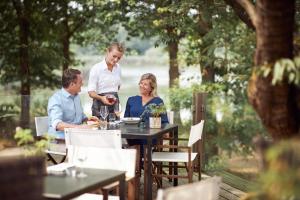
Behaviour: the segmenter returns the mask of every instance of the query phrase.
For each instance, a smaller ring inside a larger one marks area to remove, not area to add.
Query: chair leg
[[[108,190],[102,190],[103,200],[108,200],[108,196],[109,194]]]
[[[169,162],[169,175],[175,174],[174,173],[174,168],[175,164],[171,162]],[[174,140],[169,140],[169,145],[174,145],[175,141],[174,143]],[[173,133],[169,133],[169,137],[173,137],[172,138],[174,137]],[[169,178],[169,182],[171,182],[175,180],[174,178],[174,180],[171,178]],[[174,152],[174,149],[169,149],[170,152]]]
[[[134,180],[134,187],[133,185],[134,189],[135,187],[134,194],[135,192],[134,197],[136,197],[132,199],[136,199],[138,200],[139,198],[140,184],[141,170],[141,166],[140,149],[140,145],[135,145],[134,148],[135,148],[137,153],[136,156],[136,174]],[[128,198],[131,198],[131,195],[128,194]],[[128,182],[128,187],[129,187],[130,182],[129,184]],[[128,193],[129,193],[129,189],[128,188]]]
[[[189,162],[188,165],[188,182],[191,183],[193,182],[192,178],[193,174],[193,163]]]
[[[198,164],[198,179],[200,182],[201,178],[201,161],[199,157]]]
[[[164,173],[162,167],[162,162],[159,162],[157,168],[157,174],[161,174]],[[163,187],[162,178],[163,177],[158,177],[158,183],[157,188],[162,188]]]
[[[136,198],[136,190],[135,192],[136,186],[136,177],[132,179],[133,180],[128,181],[128,200],[135,200]]]
[[[162,177],[154,176],[157,175],[161,175],[159,174],[164,173],[165,175],[165,173],[162,169],[161,162],[154,163],[153,161],[152,166],[152,171],[153,177],[153,181],[155,181],[157,185],[157,189],[162,188]]]

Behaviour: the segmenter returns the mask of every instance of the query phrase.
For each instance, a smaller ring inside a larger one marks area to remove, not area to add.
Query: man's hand
[[[98,122],[101,121],[97,118],[99,117],[94,116],[92,116],[88,118],[88,121],[93,121]]]

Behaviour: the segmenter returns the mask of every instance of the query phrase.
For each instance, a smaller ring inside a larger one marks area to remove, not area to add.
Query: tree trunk
[[[64,16],[62,23],[62,33],[61,38],[62,36],[63,52],[64,59],[63,66],[63,71],[66,69],[68,69],[70,61],[70,54],[69,50],[70,42],[70,31],[69,24],[68,7],[67,2],[62,2],[62,5]]]
[[[169,62],[169,87],[170,87],[174,86],[175,82],[175,80],[179,78],[179,70],[177,57],[178,51],[178,42],[173,42],[173,41],[168,43]]]
[[[169,86],[170,88],[175,85],[175,80],[179,78],[179,72],[177,56],[178,50],[178,43],[176,42],[171,42],[169,43],[168,44],[169,62]],[[180,108],[173,108],[174,114],[174,119],[175,123],[180,124],[178,125],[182,124],[180,114]]]
[[[297,105],[297,101],[300,102],[299,93],[299,89],[285,81],[283,83],[273,86],[271,83],[272,79],[271,75],[265,78],[257,75],[254,72],[249,82],[248,91],[249,100],[262,120],[262,122],[268,131],[275,140],[283,138],[289,138],[299,133],[299,121],[300,105]],[[266,63],[272,63],[281,58],[293,58],[293,33],[295,9],[295,0],[289,0],[285,1],[279,0],[257,0],[256,7],[258,22],[256,28],[257,45],[255,55],[255,65],[260,66]]]
[[[24,2],[17,1],[13,1],[13,4],[16,11],[17,12],[19,28],[19,45],[20,43],[19,52],[20,71],[21,85],[20,91],[21,97],[21,109],[20,122],[20,126],[24,128],[28,128],[29,127],[30,117],[30,74],[29,59],[29,55],[28,48],[29,44],[28,40],[29,36],[29,24],[28,10],[30,6],[28,1],[22,1]]]
[[[66,36],[66,34],[63,34],[62,42],[63,44],[63,54],[64,58],[63,67],[63,72],[66,69],[68,69],[70,61],[69,46],[69,38],[70,37]]]
[[[207,65],[207,67],[206,65],[202,71],[202,83],[214,83],[215,81],[214,76],[215,78],[215,70],[213,66],[211,65]]]

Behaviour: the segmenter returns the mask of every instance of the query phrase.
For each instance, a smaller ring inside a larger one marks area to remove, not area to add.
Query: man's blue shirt
[[[63,122],[73,124],[82,124],[83,121],[87,118],[83,111],[79,95],[72,95],[69,93],[63,88],[62,89],[53,94],[53,96],[49,98],[48,104],[48,108],[47,108],[49,120],[49,126],[48,133],[55,136],[57,138],[64,138],[64,132],[62,131],[58,131],[57,132],[56,127],[59,122]]]

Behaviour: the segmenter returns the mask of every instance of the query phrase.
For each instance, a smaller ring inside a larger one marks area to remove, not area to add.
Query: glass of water
[[[85,151],[78,151],[78,153],[77,158],[80,163],[80,167],[79,165],[80,169],[79,167],[80,170],[77,176],[77,177],[82,178],[86,177],[88,175],[83,172],[83,165],[85,160],[86,162],[87,156],[87,155]]]
[[[109,113],[108,108],[107,106],[100,106],[100,115],[104,122],[105,120],[106,122],[106,119]]]

